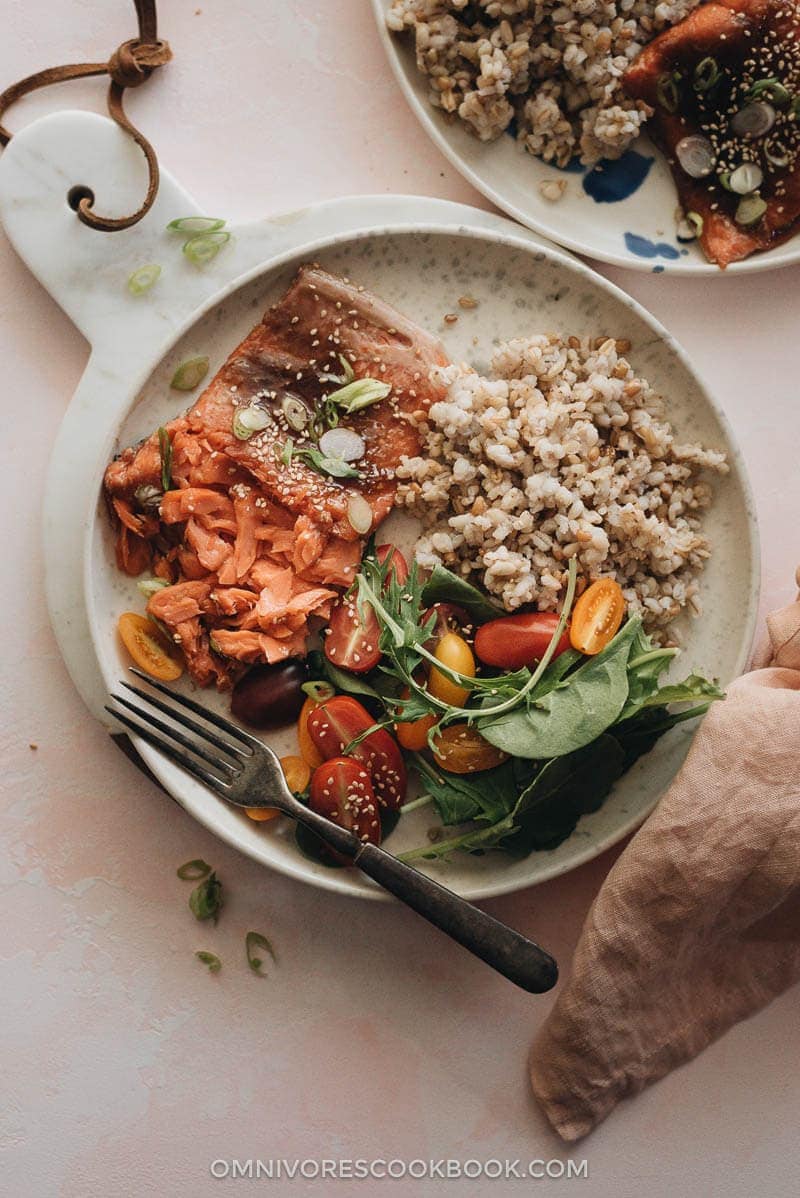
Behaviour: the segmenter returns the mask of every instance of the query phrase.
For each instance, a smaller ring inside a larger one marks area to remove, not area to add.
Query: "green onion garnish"
[[[301,690],[308,696],[313,699],[316,703],[320,704],[334,697],[335,691],[332,685],[326,681],[309,681],[301,685]]]
[[[219,251],[231,238],[231,234],[226,231],[217,230],[195,236],[189,239],[183,246],[183,252],[189,260],[198,266],[205,265],[215,257]]]
[[[211,872],[211,867],[203,859],[192,859],[177,869],[176,873],[179,878],[183,880],[199,880],[208,876]]]
[[[232,431],[238,440],[249,440],[256,432],[261,432],[269,426],[272,421],[270,416],[263,408],[254,404],[241,407],[235,410],[232,422]]]
[[[767,203],[759,195],[748,195],[741,200],[736,210],[735,217],[737,224],[746,227],[756,224],[762,217],[767,209]]]
[[[142,580],[137,582],[137,588],[142,595],[148,599],[162,589],[170,585],[166,580],[158,578]],[[179,876],[182,876],[179,871]]]
[[[223,905],[222,892],[222,886],[213,870],[192,892],[189,898],[189,906],[191,911],[200,922],[211,918],[216,922],[220,911]]]
[[[222,228],[226,223],[225,219],[200,216],[190,216],[173,220],[166,226],[167,230],[195,235],[208,232],[214,232]]]
[[[703,92],[710,90],[718,81],[721,73],[718,63],[714,58],[709,56],[702,59],[695,65],[693,76],[693,86],[696,91]]]
[[[245,941],[247,959],[250,969],[261,976],[266,976],[262,970],[263,960],[255,955],[253,950],[257,948],[267,951],[274,962],[277,962],[274,950],[271,944],[260,932],[251,931],[246,934]]]
[[[130,293],[135,296],[142,295],[151,289],[157,281],[161,273],[161,266],[157,264],[148,264],[134,270],[127,280],[127,286]]]
[[[158,437],[161,460],[161,475],[162,489],[165,493],[171,488],[172,447],[169,435],[166,429],[163,426],[158,429]]]
[[[169,385],[174,389],[185,391],[189,391],[194,389],[206,375],[209,365],[209,358],[205,356],[199,356],[181,363],[176,370]]]
[[[664,73],[659,78],[657,83],[656,92],[658,100],[663,108],[672,113],[676,112],[679,102],[679,92],[677,82],[671,73]]]
[[[790,102],[791,96],[787,88],[774,76],[754,83],[747,93],[747,98],[752,100],[763,99],[769,101],[777,107],[784,107]]]
[[[326,400],[335,404],[348,414],[352,414],[387,397],[391,391],[391,385],[372,378],[359,378],[326,395]]]
[[[214,954],[204,950],[195,951],[195,956],[204,964],[208,966],[209,972],[216,973],[221,970],[221,960]]]

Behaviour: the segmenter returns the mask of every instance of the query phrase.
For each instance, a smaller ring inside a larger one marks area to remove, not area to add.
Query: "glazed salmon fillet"
[[[403,455],[415,455],[420,443],[409,415],[426,410],[444,391],[429,381],[431,367],[448,362],[440,342],[365,289],[313,267],[303,267],[286,293],[232,353],[190,410],[138,445],[124,450],[105,470],[104,489],[115,530],[117,567],[131,576],[149,570],[166,584],[148,600],[148,613],[165,625],[182,649],[191,675],[200,684],[228,688],[247,663],[273,662],[304,654],[312,620],[327,620],[334,600],[353,581],[367,536],[392,509],[396,490],[395,471]],[[342,386],[344,369],[358,379],[374,379],[392,388],[386,397],[340,419],[364,441],[356,478],[334,478],[297,454],[315,445],[310,430],[296,427],[296,411],[318,414],[324,397]],[[354,495],[364,498],[373,517],[370,530],[347,515]],[[261,427],[242,438],[241,413],[256,410]],[[170,486],[162,490],[166,451]]]
[[[624,88],[631,97],[645,102],[655,110],[647,129],[669,160],[684,212],[697,214],[703,222],[699,240],[708,259],[723,267],[780,243],[796,232],[800,216],[800,7],[795,0],[714,0],[693,10],[681,23],[663,32],[644,48],[624,76]],[[713,157],[713,167],[707,177],[693,178],[680,165],[678,146],[685,137],[705,138]],[[743,193],[730,188],[730,175],[744,163],[754,164],[757,181],[749,211],[740,209]],[[741,133],[749,114],[752,130]]]

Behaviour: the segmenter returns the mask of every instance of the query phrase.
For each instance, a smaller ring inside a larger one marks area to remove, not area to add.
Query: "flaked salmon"
[[[701,228],[699,239],[707,258],[723,267],[781,243],[796,232],[800,216],[800,7],[795,0],[712,0],[693,10],[683,21],[659,34],[639,55],[624,76],[623,86],[631,97],[647,103],[654,111],[647,130],[667,156],[683,208]],[[681,152],[688,138],[708,154],[708,169],[681,162]]]
[[[138,445],[126,449],[106,468],[104,487],[115,532],[118,568],[133,576],[148,569],[167,584],[149,599],[148,610],[183,648],[189,671],[199,684],[228,688],[246,663],[273,662],[304,654],[311,619],[326,620],[339,593],[353,581],[365,538],[392,509],[396,490],[395,471],[402,456],[418,452],[418,438],[410,417],[444,394],[429,378],[431,368],[448,361],[440,342],[377,297],[315,267],[305,267],[281,299],[228,358],[194,406]],[[363,441],[359,459],[348,466],[358,477],[333,477],[319,463],[317,440],[334,392],[352,376],[386,383],[389,395],[340,419]],[[351,501],[356,494],[366,500],[373,521],[370,530],[353,520]],[[256,427],[243,429],[243,412]]]

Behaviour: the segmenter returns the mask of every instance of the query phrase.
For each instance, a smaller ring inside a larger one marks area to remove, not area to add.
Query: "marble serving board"
[[[127,664],[115,637],[116,617],[129,606],[142,606],[133,583],[116,572],[100,491],[103,469],[112,454],[185,406],[186,397],[170,391],[168,381],[178,361],[207,352],[215,369],[302,263],[311,260],[354,277],[443,336],[450,356],[485,363],[496,340],[530,331],[609,332],[632,340],[634,365],[671,399],[671,414],[681,433],[725,449],[733,464],[708,524],[716,549],[702,589],[715,618],[687,628],[685,667],[702,669],[727,681],[743,668],[754,625],[758,584],[758,538],[747,476],[726,421],[670,335],[634,301],[585,266],[504,218],[458,204],[416,197],[350,197],[244,225],[228,224],[233,238],[211,263],[199,270],[181,254],[181,240],[165,230],[170,220],[203,210],[164,172],[157,201],[143,222],[122,233],[99,233],[80,224],[67,199],[73,187],[92,186],[98,210],[115,215],[136,209],[146,182],[142,154],[111,121],[87,113],[62,113],[36,122],[16,136],[0,160],[0,217],[17,252],[86,337],[92,347],[86,371],[67,410],[54,449],[44,506],[46,585],[50,615],[68,670],[94,716],[108,723],[102,704]],[[430,868],[456,889],[473,899],[511,891],[563,872],[601,852],[641,822],[681,763],[690,736],[677,730],[624,778],[602,810],[583,820],[576,834],[556,850],[511,863],[497,853]],[[268,831],[202,788],[141,742],[136,747],[159,782],[201,822],[257,860],[318,886],[371,898],[380,894],[354,871],[330,871],[298,855],[288,826]],[[420,842],[432,817],[417,811],[404,819],[390,847],[401,849]],[[145,296],[131,297],[125,282],[133,270],[150,262],[162,265],[159,281]],[[441,322],[457,296],[468,290],[481,304],[450,329]],[[288,751],[287,737],[277,737],[275,748]]]

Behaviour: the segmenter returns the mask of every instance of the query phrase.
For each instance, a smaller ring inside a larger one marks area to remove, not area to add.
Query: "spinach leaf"
[[[620,745],[624,754],[624,770],[628,770],[642,756],[649,752],[663,735],[678,724],[704,715],[711,703],[706,702],[687,710],[676,712],[668,712],[664,708],[648,707],[641,710],[638,714],[615,725],[612,730],[613,735]]]
[[[427,607],[439,602],[450,602],[463,608],[480,623],[507,615],[503,608],[489,600],[485,595],[470,583],[437,563],[422,590],[422,600]]]
[[[448,825],[460,824],[475,820],[495,823],[510,812],[516,804],[519,793],[513,763],[508,761],[492,769],[468,775],[447,774],[430,765],[425,759],[417,756],[411,765],[421,777],[426,790],[433,796],[436,807],[443,824]]]
[[[626,768],[624,751],[614,736],[603,734],[592,743],[567,755],[548,762],[520,798],[512,815],[517,830],[503,838],[502,847],[517,855],[526,855],[535,850],[553,848],[572,833],[581,815],[598,810]]]
[[[559,682],[546,694],[533,702],[528,710],[517,709],[497,718],[475,721],[479,731],[490,743],[514,756],[543,760],[563,756],[592,742],[618,719],[628,696],[627,664],[631,646],[640,629],[640,619],[636,616],[628,621],[604,650],[592,657]]]

